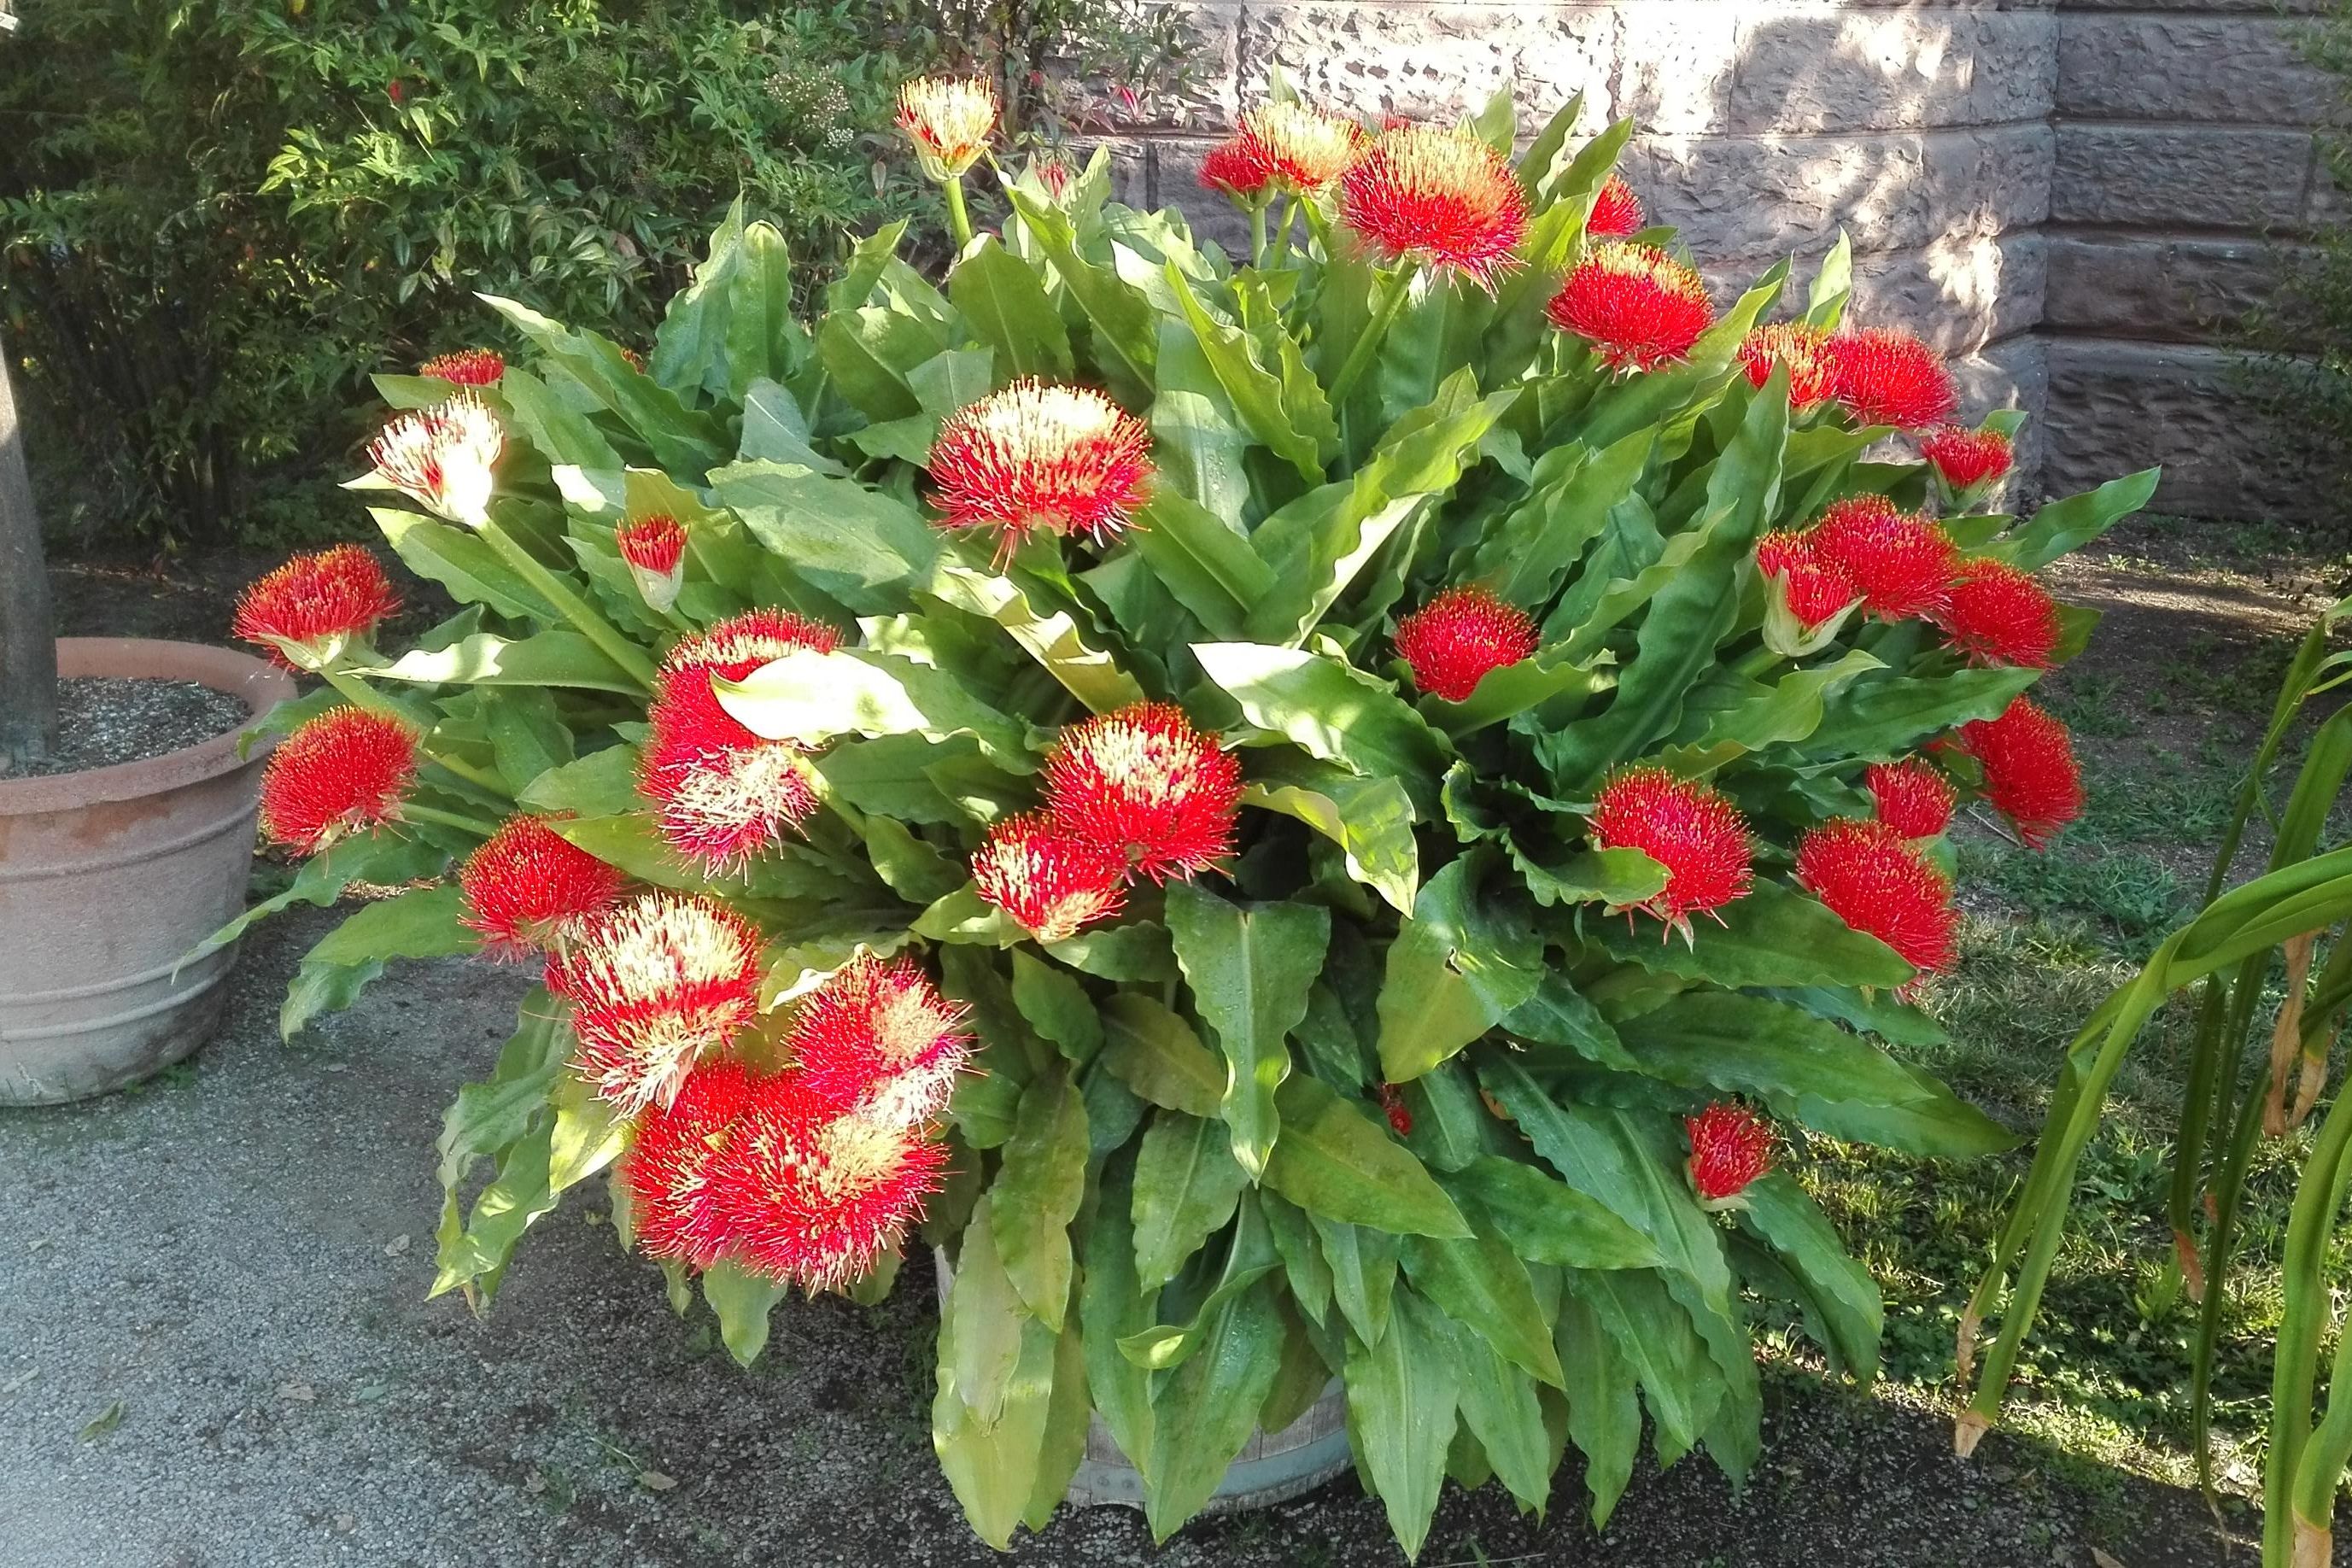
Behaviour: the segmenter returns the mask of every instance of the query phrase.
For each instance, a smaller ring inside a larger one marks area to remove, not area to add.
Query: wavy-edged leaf
[[[950,557],[942,557],[926,590],[931,596],[994,622],[1092,711],[1101,713],[1143,700],[1145,693],[1133,679],[1118,668],[1107,650],[1091,647],[1068,611],[1039,612],[1018,585],[1002,575],[979,571]]]
[[[1451,1347],[1451,1331],[1433,1309],[1407,1290],[1397,1297],[1386,1333],[1370,1347],[1349,1335],[1344,1373],[1351,1447],[1380,1495],[1391,1529],[1409,1559],[1416,1555],[1425,1539],[1444,1474],[1447,1452],[1455,1426],[1458,1389]]]
[[[1133,991],[1120,990],[1105,1001],[1100,1010],[1105,1034],[1103,1065],[1148,1102],[1197,1118],[1216,1118],[1224,1089],[1227,1068],[1218,1056],[1203,1045],[1190,1026],[1158,1001]]]
[[[1166,923],[1198,1014],[1214,1034],[1229,1068],[1219,1110],[1232,1136],[1234,1156],[1254,1179],[1261,1178],[1280,1131],[1276,1096],[1292,1066],[1285,1037],[1305,1015],[1309,987],[1320,972],[1329,935],[1329,912],[1322,907],[1286,901],[1234,905],[1190,882],[1175,881],[1166,888]]]
[[[1563,1376],[1547,1321],[1538,1306],[1524,1264],[1507,1241],[1495,1235],[1447,1239],[1407,1237],[1401,1258],[1412,1286],[1454,1321],[1466,1327],[1516,1366],[1545,1383],[1559,1387]]]
[[[1310,1075],[1293,1075],[1276,1094],[1284,1132],[1265,1167],[1265,1184],[1313,1215],[1406,1235],[1455,1237],[1472,1234],[1461,1213],[1412,1153],[1394,1141],[1360,1109]]]
[[[818,747],[837,737],[918,734],[935,742],[970,734],[997,766],[1022,773],[1035,771],[1024,726],[984,703],[948,672],[902,656],[839,647],[829,653],[798,647],[751,671],[740,681],[713,677],[712,688],[722,709],[758,736]]]
[[[1655,1268],[1663,1261],[1655,1245],[1601,1202],[1518,1160],[1490,1154],[1478,1157],[1444,1179],[1455,1193],[1470,1197],[1486,1214],[1517,1257],[1532,1262],[1587,1269]]]
[[[850,479],[814,473],[793,463],[742,462],[712,470],[709,479],[717,503],[734,510],[759,542],[809,584],[856,614],[889,613],[903,609],[907,586],[927,582],[942,546],[938,534],[908,505]]]
[[[1243,803],[1286,815],[1301,821],[1339,847],[1350,876],[1376,892],[1400,913],[1410,913],[1419,888],[1419,858],[1413,829],[1416,816],[1410,796],[1393,778],[1363,778],[1334,765],[1293,758],[1269,757],[1253,765],[1253,780],[1244,791]]]
[[[1694,921],[1692,943],[1662,941],[1655,926],[1595,925],[1588,934],[1612,956],[1643,968],[1730,987],[1843,984],[1901,986],[1913,977],[1911,966],[1877,938],[1854,930],[1815,899],[1760,878],[1748,894],[1717,910],[1720,921]]]
[[[1769,1245],[1804,1295],[1810,1321],[1815,1324],[1833,1363],[1866,1383],[1875,1374],[1884,1321],[1882,1295],[1868,1268],[1847,1253],[1838,1234],[1819,1208],[1788,1173],[1775,1171],[1749,1184],[1744,1194],[1748,1202],[1739,1213],[1740,1224]]]
[[[956,264],[948,280],[948,294],[972,330],[1015,375],[1066,382],[1073,373],[1071,347],[1065,325],[1047,297],[1035,269],[1013,257],[994,236],[984,236]]]
[[[1273,1282],[1261,1279],[1223,1303],[1199,1337],[1198,1348],[1173,1373],[1155,1383],[1152,1404],[1155,1429],[1171,1439],[1154,1442],[1146,1479],[1146,1517],[1156,1542],[1163,1542],[1192,1518],[1207,1500],[1255,1428],[1256,1418],[1281,1365],[1285,1331]]]
[[[1283,736],[1320,760],[1339,764],[1360,777],[1396,779],[1421,809],[1433,808],[1438,780],[1447,763],[1451,748],[1442,736],[1385,682],[1323,654],[1256,643],[1193,644],[1192,651],[1210,679],[1238,701],[1251,724]]]
[[[1138,1277],[1145,1289],[1156,1289],[1167,1282],[1213,1234],[1229,1222],[1250,1178],[1233,1156],[1226,1131],[1220,1123],[1161,1108],[1154,1113],[1143,1135],[1137,1158],[1133,1204],[1135,1259]]]
[[[1011,1136],[1003,1146],[997,1177],[990,1189],[990,1222],[998,1257],[1028,1313],[1059,1332],[1074,1266],[1068,1228],[1084,1195],[1088,1145],[1086,1110],[1066,1067],[1037,1076],[1023,1091]]]

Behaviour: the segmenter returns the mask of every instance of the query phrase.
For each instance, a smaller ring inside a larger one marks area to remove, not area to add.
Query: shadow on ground
[[[189,1064],[139,1089],[74,1108],[0,1112],[0,1184],[14,1210],[0,1270],[0,1563],[85,1568],[302,1568],[309,1564],[976,1564],[1000,1561],[968,1535],[929,1450],[927,1413],[933,1307],[912,1289],[871,1313],[834,1300],[782,1306],[769,1357],[746,1375],[716,1345],[709,1322],[674,1318],[653,1269],[618,1251],[594,1184],[527,1237],[494,1316],[477,1321],[454,1298],[427,1303],[437,1190],[430,1142],[457,1085],[484,1070],[509,1027],[520,975],[467,960],[408,968],[289,1048],[275,1039],[276,1002],[297,958],[332,917],[310,910],[262,929],[243,955],[225,1033]],[[1613,1568],[1819,1568],[1830,1564],[2095,1564],[2094,1546],[2128,1568],[2221,1564],[2226,1548],[2193,1494],[2069,1463],[1996,1434],[1971,1465],[1952,1460],[1941,1418],[1793,1378],[1774,1384],[1760,1472],[1738,1500],[1703,1460],[1642,1473],[1603,1535],[1585,1523],[1575,1467],[1565,1471],[1548,1526],[1520,1521],[1500,1492],[1446,1495],[1423,1563],[1586,1563]],[[1137,1516],[1116,1509],[1066,1513],[1013,1553],[1016,1563],[1303,1568],[1398,1563],[1379,1510],[1349,1478],[1263,1515],[1201,1523],[1156,1552]]]

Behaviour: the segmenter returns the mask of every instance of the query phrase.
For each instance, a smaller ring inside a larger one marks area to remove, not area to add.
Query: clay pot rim
[[[68,811],[162,794],[209,781],[251,764],[266,754],[276,737],[262,737],[246,756],[238,755],[239,740],[252,728],[249,723],[202,742],[156,757],[73,773],[0,781],[0,817]],[[57,645],[59,677],[146,678],[193,680],[245,700],[255,720],[298,694],[291,675],[262,659],[233,649],[184,641],[126,637],[58,637]]]

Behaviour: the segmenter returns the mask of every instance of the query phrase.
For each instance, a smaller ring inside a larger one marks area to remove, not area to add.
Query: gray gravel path
[[[981,1564],[998,1561],[963,1530],[927,1441],[932,1307],[912,1289],[872,1313],[834,1300],[780,1307],[770,1358],[748,1376],[733,1367],[704,1322],[674,1319],[652,1268],[618,1252],[597,1200],[567,1205],[526,1240],[494,1317],[478,1322],[454,1299],[426,1303],[436,1201],[431,1143],[455,1086],[483,1070],[509,1026],[518,975],[467,962],[408,967],[290,1049],[275,1039],[276,1001],[297,957],[330,920],[309,911],[268,927],[247,946],[225,1034],[188,1064],[138,1089],[80,1107],[0,1113],[0,1564],[19,1568],[308,1568],[308,1564],[484,1565]],[[2099,1547],[2126,1568],[2205,1568],[2223,1551],[2193,1496],[2124,1476],[2087,1491],[2052,1478],[2042,1456],[1997,1434],[1969,1467],[1951,1461],[1942,1422],[1842,1391],[1788,1382],[1771,1388],[1765,1465],[1742,1500],[1703,1461],[1639,1477],[1604,1538],[1584,1524],[1572,1466],[1544,1528],[1521,1522],[1499,1495],[1448,1493],[1424,1564],[1576,1563],[1628,1568],[2081,1564]],[[1200,1525],[1155,1552],[1137,1516],[1114,1509],[1069,1513],[1013,1553],[1022,1563],[1354,1568],[1399,1563],[1378,1511],[1349,1478],[1269,1513]]]

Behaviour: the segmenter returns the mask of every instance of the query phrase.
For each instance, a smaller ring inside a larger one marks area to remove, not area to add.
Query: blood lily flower
[[[1083,534],[1102,547],[1127,527],[1152,474],[1150,435],[1143,423],[1095,389],[1022,380],[959,410],[945,421],[927,461],[943,527],[952,530],[984,528],[999,531],[999,558],[1009,557],[1032,533]]]
[[[386,574],[372,553],[358,545],[346,544],[297,555],[256,581],[240,595],[230,627],[236,637],[263,646],[270,661],[286,669],[321,668],[352,644],[364,644],[381,623],[397,612],[401,603]]]
[[[1759,538],[1755,553],[1757,565],[1766,583],[1769,600],[1765,638],[1773,651],[1790,658],[1810,655],[1833,637],[1844,616],[1862,597],[1862,592],[1846,568],[1814,550],[1810,534],[1775,531]]]
[[[1895,328],[1842,333],[1828,340],[1828,351],[1834,373],[1835,396],[1863,426],[1885,425],[1906,430],[1923,429],[1940,423],[1954,407],[1958,397],[1949,372],[1939,354],[1912,333]]]
[[[1976,559],[1966,562],[1949,586],[1946,603],[1929,615],[1952,649],[1976,664],[2047,669],[2053,662],[2062,630],[2056,600],[2028,572],[1999,560]]]
[[[1123,906],[1126,863],[1119,856],[1063,830],[1044,812],[1011,816],[996,823],[971,860],[971,873],[980,898],[1003,910],[1040,942],[1047,944],[1069,939],[1089,925],[1115,915]]]
[[[1690,915],[1705,912],[1721,920],[1717,911],[1749,892],[1752,878],[1752,847],[1746,822],[1727,799],[1706,784],[1676,777],[1660,766],[1636,766],[1617,772],[1600,789],[1591,815],[1591,840],[1600,849],[1628,848],[1642,851],[1666,870],[1665,885],[1659,893],[1635,906],[1692,941]]]
[[[2009,817],[2026,844],[2039,849],[2083,811],[2084,796],[2080,768],[2065,725],[2029,700],[2020,696],[1998,718],[1964,723],[1958,732],[1960,747],[1982,768],[1985,798]]]
[[[648,1106],[637,1122],[632,1145],[619,1165],[637,1242],[648,1255],[704,1269],[718,1259],[725,1247],[705,1200],[708,1174],[716,1153],[758,1098],[757,1080],[741,1062],[723,1060],[701,1064],[687,1073],[669,1106]]]
[[[404,798],[415,782],[418,762],[416,731],[400,719],[357,708],[340,706],[305,722],[279,743],[266,764],[260,787],[259,823],[270,841],[310,855],[349,835],[399,819]]]
[[[1835,395],[1835,367],[1829,349],[1830,336],[1825,331],[1799,322],[1769,324],[1751,330],[1738,350],[1738,358],[1751,385],[1759,389],[1767,384],[1775,367],[1787,368],[1792,413],[1802,416],[1829,401]]]
[[[1924,759],[1914,759],[1898,763],[1872,763],[1865,772],[1865,783],[1874,800],[1877,819],[1908,839],[1915,840],[1937,837],[1948,828],[1955,808],[1956,792],[1948,778]]]
[[[1629,238],[1645,227],[1646,218],[1642,203],[1623,177],[1612,172],[1599,190],[1584,230],[1588,237],[1595,240]]]
[[[622,871],[565,840],[543,817],[525,815],[510,818],[467,858],[459,873],[459,887],[467,910],[462,922],[483,935],[485,951],[500,959],[520,959],[541,952],[561,951],[584,935],[591,924],[618,900],[625,880]]]
[[[1532,657],[1538,647],[1538,629],[1528,614],[1475,585],[1444,589],[1398,623],[1395,637],[1396,651],[1407,661],[1415,688],[1450,702],[1466,702],[1486,674]]]
[[[1883,496],[1865,494],[1842,500],[1828,507],[1807,536],[1816,555],[1843,568],[1853,581],[1871,616],[1890,622],[1930,615],[1943,608],[1958,561],[1958,550],[1940,525],[1923,514],[1902,511]]]
[[[1376,1087],[1376,1099],[1392,1131],[1401,1138],[1410,1136],[1414,1124],[1412,1114],[1400,1089],[1392,1083],[1382,1082]]]
[[[1800,841],[1796,859],[1798,880],[1851,928],[1878,938],[1922,974],[1949,970],[1955,960],[1958,916],[1953,906],[1950,884],[1897,825],[1888,822],[1839,817],[1809,831]]]
[[[909,139],[925,175],[938,182],[961,175],[982,156],[992,136],[1000,111],[995,88],[983,79],[921,78],[903,84],[898,98],[897,122]]]
[[[1262,206],[1272,192],[1273,170],[1269,156],[1262,143],[1244,128],[1210,149],[1203,156],[1198,178],[1202,187],[1221,191],[1245,207]]]
[[[1043,771],[1045,809],[1057,828],[1119,859],[1125,866],[1157,881],[1207,870],[1232,854],[1242,781],[1240,763],[1211,735],[1195,728],[1182,710],[1171,702],[1143,702],[1066,726],[1047,755]]]
[[[761,938],[750,923],[713,900],[663,892],[643,895],[595,920],[581,939],[551,959],[546,974],[549,989],[572,1003],[579,1074],[603,1098],[626,1116],[671,1102],[695,1064],[723,1050],[732,1037],[756,1016]]]
[[[1341,178],[1339,205],[1342,218],[1383,266],[1407,259],[1460,276],[1491,294],[1501,271],[1513,264],[1528,223],[1525,195],[1506,163],[1485,142],[1465,129],[1410,124],[1375,138]]]
[[[1966,496],[2005,477],[2014,466],[2013,444],[2007,435],[1990,427],[1973,430],[1956,426],[1943,426],[1918,441],[1922,457],[1933,467],[1948,489],[1957,496]]]
[[[1570,272],[1547,309],[1555,326],[1586,339],[1612,369],[1649,371],[1660,363],[1681,361],[1715,320],[1705,285],[1695,270],[1657,247],[1612,241],[1591,247]]]
[[[683,582],[684,556],[688,536],[685,525],[668,514],[653,514],[624,521],[615,528],[615,545],[646,605],[658,613],[669,610],[675,604]]]
[[[1772,1136],[1769,1123],[1752,1110],[1737,1103],[1719,1101],[1685,1119],[1685,1131],[1692,1151],[1685,1168],[1702,1207],[1717,1212],[1746,1206],[1745,1190],[1771,1169]]]
[[[943,1181],[948,1151],[917,1131],[885,1125],[860,1115],[830,1116],[792,1073],[761,1082],[751,1110],[734,1125],[707,1171],[700,1195],[710,1234],[736,1261],[751,1272],[813,1290],[839,1289],[866,1275],[899,1240]]]
[[[1253,138],[1262,149],[1274,188],[1295,197],[1318,194],[1340,177],[1361,153],[1368,139],[1360,124],[1296,100],[1262,103],[1244,117],[1244,134]]]
[[[478,347],[472,347],[436,356],[424,362],[417,370],[420,376],[442,380],[460,386],[478,388],[496,385],[501,381],[506,370],[506,360],[498,351]]]
[[[443,519],[475,528],[488,521],[488,508],[495,489],[495,468],[504,451],[505,433],[496,415],[469,390],[462,390],[435,405],[405,413],[387,424],[367,449],[377,478],[407,494]]]
[[[656,824],[666,841],[684,858],[712,871],[732,868],[772,847],[816,810],[817,801],[803,748],[790,741],[763,740],[723,710],[711,688],[715,677],[737,681],[784,654],[803,648],[825,654],[837,647],[839,635],[832,626],[784,611],[762,608],[725,620],[672,647],[656,671],[648,739],[639,768],[639,786],[656,807]]]
[[[861,952],[801,1002],[785,1043],[803,1081],[816,1099],[842,1112],[857,1112],[885,1125],[910,1131],[922,1129],[944,1112],[970,1053],[971,1038],[963,1030],[964,1011],[945,1000],[912,959],[885,960]]]

